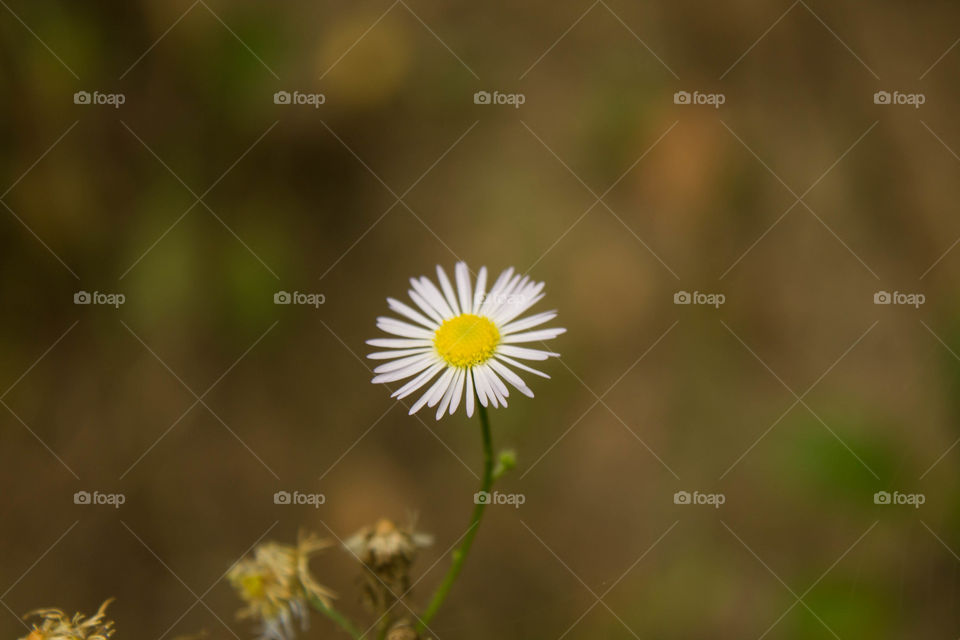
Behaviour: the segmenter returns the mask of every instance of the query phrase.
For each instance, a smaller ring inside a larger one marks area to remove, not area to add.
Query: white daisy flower
[[[437,265],[438,288],[428,277],[410,278],[412,289],[407,292],[417,309],[393,298],[386,298],[390,309],[411,322],[388,317],[377,317],[377,328],[395,337],[369,340],[366,344],[386,350],[368,355],[370,359],[390,361],[376,367],[373,383],[391,383],[412,378],[391,395],[401,400],[434,381],[409,410],[411,415],[425,406],[438,406],[436,417],[438,421],[445,412],[454,413],[463,399],[468,417],[473,415],[476,398],[482,406],[507,406],[508,389],[504,380],[525,395],[533,398],[533,393],[513,367],[549,379],[546,374],[519,361],[542,361],[560,354],[518,345],[552,339],[565,332],[563,328],[533,329],[555,318],[558,313],[553,310],[518,318],[542,299],[544,284],[515,273],[512,267],[504,271],[487,292],[487,267],[480,268],[475,287],[471,285],[470,272],[465,262],[458,262],[455,268],[456,290],[443,269]]]

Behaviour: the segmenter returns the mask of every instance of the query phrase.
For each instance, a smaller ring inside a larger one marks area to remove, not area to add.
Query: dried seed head
[[[334,593],[316,582],[309,570],[309,560],[312,554],[331,545],[329,541],[301,533],[296,546],[270,542],[263,543],[256,548],[252,557],[242,559],[228,572],[227,577],[246,606],[238,612],[238,618],[252,618],[261,624],[261,638],[273,640],[289,640],[295,635],[293,622],[299,622],[304,630],[308,625],[308,601],[315,598],[330,607]]]
[[[404,620],[398,622],[391,628],[386,637],[386,640],[419,640],[419,636],[414,627],[409,621]]]
[[[381,518],[375,525],[363,528],[347,540],[345,544],[363,563],[376,572],[383,571],[395,565],[409,566],[415,558],[418,548],[429,546],[432,542],[432,536],[414,531],[413,526],[399,527],[390,520]]]
[[[110,598],[102,604],[96,614],[87,618],[79,613],[68,619],[64,612],[58,609],[41,609],[30,612],[25,618],[40,617],[39,623],[35,622],[31,631],[23,640],[107,640],[114,632],[113,621],[105,618],[105,610],[114,599]]]
[[[413,523],[405,527],[400,527],[388,519],[381,519],[374,525],[365,527],[345,541],[345,546],[368,570],[365,574],[364,598],[368,607],[375,611],[382,611],[401,595],[409,589],[409,569],[416,557],[418,549],[432,544],[432,536],[415,531]]]

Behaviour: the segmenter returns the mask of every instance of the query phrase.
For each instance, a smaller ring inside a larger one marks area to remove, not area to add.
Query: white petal
[[[484,298],[483,304],[476,315],[488,315],[490,309],[494,306],[494,302],[505,284],[509,281],[514,271],[513,266],[502,272],[495,282],[488,294]]]
[[[491,289],[490,293],[495,293],[502,289],[506,284],[512,278],[514,271],[514,267],[509,267],[501,272]]]
[[[509,390],[497,374],[485,363],[482,367],[484,370],[484,374],[493,389],[499,396],[504,406],[506,406],[506,398],[509,397]]]
[[[366,344],[376,347],[401,349],[423,347],[433,347],[433,340],[418,339],[380,338],[376,339],[367,340]]]
[[[423,394],[409,410],[409,416],[415,413],[426,404],[433,406],[442,396],[446,389],[446,387],[449,383],[450,375],[454,370],[449,369],[436,380],[431,388]],[[432,399],[436,397],[436,402]]]
[[[463,369],[456,369],[453,378],[446,391],[439,405],[436,415],[436,420],[439,420],[447,410],[450,405],[453,396],[456,392],[458,388],[462,388],[462,381]]]
[[[431,389],[423,393],[420,397],[411,407],[407,415],[412,415],[416,413],[419,409],[423,407],[432,390],[432,386]]]
[[[535,360],[540,361],[545,360],[552,356],[559,357],[558,353],[549,352],[545,351],[507,345],[502,344],[497,347],[497,351],[506,355],[526,360]]]
[[[525,300],[528,300],[541,293],[545,286],[545,282],[538,282],[531,279],[527,284],[513,293],[517,294]]]
[[[418,307],[439,325],[443,323],[443,318],[439,312],[430,305],[428,301],[415,290],[413,289],[408,290],[408,294],[412,300],[416,303]]]
[[[500,406],[507,407],[507,397],[500,392],[500,388],[501,384],[505,390],[507,388],[494,372],[488,369],[482,373],[487,379],[488,396],[494,399],[493,407],[497,406],[497,400],[500,400]]]
[[[507,335],[535,327],[551,320],[557,316],[557,310],[542,312],[529,317],[506,324],[499,329],[501,335]]]
[[[465,407],[467,416],[472,418],[475,403],[473,378],[471,369],[466,369],[466,386]]]
[[[533,281],[525,278],[523,282],[518,282],[516,287],[509,292],[509,297],[507,301],[509,304],[499,309],[498,314],[507,314],[514,311],[518,314],[530,307],[544,288],[544,283]]]
[[[487,275],[487,268],[484,266],[479,269],[475,291],[473,295],[472,306],[472,313],[477,314],[481,307],[484,298]]]
[[[444,319],[449,319],[456,315],[444,299],[443,295],[432,281],[425,277],[418,279],[411,279],[411,284],[414,288],[439,314]]]
[[[450,317],[457,315],[457,310],[450,306],[449,302],[441,291],[432,280],[425,276],[421,276],[419,281],[423,290],[429,294],[428,300]]]
[[[495,359],[489,359],[486,364],[501,375],[512,385],[525,395],[532,398],[534,394],[519,376],[504,365]]]
[[[398,399],[402,399],[409,395],[424,385],[438,373],[442,369],[446,366],[444,362],[440,361],[435,364],[399,389],[393,392],[390,396]]]
[[[487,310],[486,316],[493,318],[506,306],[513,301],[512,294],[522,280],[525,283],[528,278],[519,274],[515,274],[512,279],[503,286],[500,292],[493,296],[492,304]]]
[[[477,388],[482,388],[488,402],[490,402],[495,408],[499,408],[500,404],[500,399],[489,377],[487,370],[482,367],[475,367],[474,372],[475,380],[479,386]]]
[[[448,368],[434,386],[431,392],[431,396],[428,401],[428,406],[433,407],[435,406],[441,401],[447,390],[450,386],[453,378],[458,370],[452,368]]]
[[[429,347],[420,347],[422,348],[408,349],[400,349],[388,351],[371,353],[366,356],[370,359],[383,360],[404,357],[412,355],[425,353],[431,350]]]
[[[549,375],[506,356],[500,353],[495,354],[495,358],[502,361],[546,379],[550,379]]]
[[[378,366],[374,370],[374,374],[386,373],[400,369],[421,360],[431,360],[436,357],[434,354],[427,352],[387,362]]]
[[[445,299],[454,313],[454,315],[460,315],[461,312],[459,308],[453,288],[445,272],[441,266],[437,264],[436,269],[438,277]]]
[[[542,293],[529,298],[523,298],[518,301],[515,297],[513,304],[501,309],[495,321],[501,324],[505,324],[509,323],[535,305],[546,296]]]
[[[388,317],[381,316],[377,318],[377,327],[385,332],[403,337],[431,340],[434,338],[434,333],[422,327]]]
[[[461,369],[460,373],[454,383],[454,392],[450,402],[449,412],[452,416],[459,405],[463,393],[467,371],[466,369]],[[472,393],[472,388],[470,392]]]
[[[472,368],[471,371],[473,375],[474,387],[477,394],[477,398],[481,405],[485,407],[488,406],[486,387],[482,376],[477,368]]]
[[[469,271],[465,262],[458,262],[455,267],[455,275],[457,286],[458,299],[462,313],[469,314],[473,310],[471,297],[472,291]]]
[[[501,343],[511,344],[512,343],[535,342],[553,339],[565,332],[565,328],[554,328],[552,329],[545,329],[509,335],[501,338]]]
[[[506,286],[501,294],[504,296],[510,296],[521,292],[527,285],[530,281],[529,276],[525,275],[516,274]]]
[[[496,315],[496,320],[504,324],[508,323],[525,312],[541,300],[545,296],[542,292],[544,285],[543,283],[532,284],[522,292],[513,294],[508,301],[509,303],[500,309]]]
[[[423,359],[406,365],[400,369],[375,376],[372,380],[372,384],[377,384],[394,382],[408,378],[430,367],[432,363],[436,362],[436,358],[432,357]]]
[[[438,329],[439,321],[433,321],[402,302],[392,298],[387,298],[388,306],[394,311],[426,327],[428,329],[433,330]]]

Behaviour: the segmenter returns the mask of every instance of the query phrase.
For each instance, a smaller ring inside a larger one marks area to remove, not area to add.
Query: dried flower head
[[[420,640],[420,637],[412,623],[408,620],[401,620],[392,626],[386,636],[386,640]]]
[[[107,640],[114,632],[113,621],[105,618],[105,611],[114,598],[110,598],[102,604],[96,614],[87,618],[79,613],[68,619],[64,612],[58,609],[40,609],[28,613],[25,619],[32,617],[40,617],[39,622],[34,622],[30,633],[23,640]]]
[[[307,629],[309,620],[308,601],[317,600],[330,607],[334,593],[316,582],[309,570],[309,560],[312,554],[332,544],[312,534],[306,535],[301,532],[296,546],[270,542],[263,543],[254,550],[253,557],[241,560],[229,571],[227,577],[246,606],[238,612],[238,618],[251,618],[261,623],[261,637],[273,640],[288,640],[295,635],[293,622],[299,621],[302,629]]]
[[[405,527],[399,527],[389,519],[381,519],[375,525],[364,527],[344,542],[347,549],[360,560],[369,571],[365,594],[369,605],[378,610],[409,589],[409,569],[416,557],[418,549],[432,544],[432,537],[427,534],[415,531],[413,523]]]

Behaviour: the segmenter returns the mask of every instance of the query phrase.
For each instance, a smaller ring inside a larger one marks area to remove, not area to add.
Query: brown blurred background
[[[8,639],[27,633],[16,617],[43,605],[91,613],[109,595],[120,639],[159,640],[206,629],[213,638],[253,636],[222,573],[261,536],[292,542],[300,526],[341,538],[384,515],[401,521],[411,511],[437,541],[419,560],[411,603],[421,607],[446,568],[445,551],[464,533],[481,464],[476,419],[408,417],[371,378],[362,359],[387,296],[405,297],[407,279],[461,259],[497,270],[512,265],[548,283],[541,309],[556,308],[569,332],[554,342],[563,359],[547,364],[552,380],[532,380],[537,397],[492,412],[495,445],[517,450],[520,465],[498,488],[527,496],[522,508],[492,506],[460,581],[432,628],[440,639],[957,637],[960,632],[960,512],[958,506],[960,354],[958,218],[960,127],[957,123],[960,13],[954,3],[701,2],[491,3],[394,2],[4,2],[0,12],[2,316],[0,320],[0,460],[3,470],[0,563],[0,627]],[[313,563],[319,581],[339,591],[342,608],[360,618],[356,567],[334,549]],[[323,492],[320,509],[273,504],[278,489]],[[678,290],[725,294],[721,308],[674,305]],[[274,305],[278,290],[324,293],[322,307]],[[125,494],[122,508],[73,504],[80,490]],[[125,294],[121,308],[72,303],[80,290]],[[680,490],[724,494],[721,508],[673,503]],[[921,307],[873,304],[877,291],[923,293]],[[475,91],[524,94],[522,107],[474,104]],[[722,107],[674,104],[677,91],[724,94]],[[874,504],[877,491],[924,494],[922,507]],[[876,91],[924,94],[923,106],[874,104]],[[73,104],[77,91],[124,94],[122,106]],[[324,94],[321,106],[274,104],[276,91]],[[332,625],[318,619],[304,638],[338,637]]]

